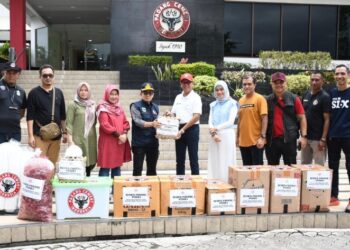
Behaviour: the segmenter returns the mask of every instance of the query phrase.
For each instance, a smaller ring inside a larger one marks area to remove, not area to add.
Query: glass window
[[[258,54],[260,50],[280,50],[280,4],[255,4],[254,7],[254,51],[254,55]]]
[[[48,28],[46,27],[42,28],[40,28],[35,30],[36,34],[35,47],[35,65],[32,66],[37,66],[37,67],[43,64],[48,63]]]
[[[309,31],[309,6],[305,5],[282,5],[282,20],[283,25],[282,30],[282,51],[302,51],[304,52],[308,51]]]
[[[252,4],[248,3],[225,3],[224,12],[224,52],[225,56],[251,56],[251,40],[252,12]]]
[[[311,6],[311,28],[310,33],[311,31],[310,51],[325,51],[330,53],[333,59],[336,55],[336,40],[337,18],[337,6]]]
[[[350,58],[350,6],[340,6],[339,17],[339,27],[338,48],[338,58],[341,59],[345,59],[349,60]]]

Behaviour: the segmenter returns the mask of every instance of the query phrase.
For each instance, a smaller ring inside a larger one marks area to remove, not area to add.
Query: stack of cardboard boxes
[[[292,167],[288,166],[233,166],[229,168],[229,183],[235,187],[237,196],[237,214],[281,213],[310,212],[325,212],[329,211],[328,207],[330,198],[332,174],[332,171],[322,166],[316,165],[293,165]]]
[[[229,184],[217,179],[205,180],[200,176],[176,176],[116,177],[114,181],[114,217],[144,217],[201,215],[206,213],[210,215],[245,214],[286,213],[328,211],[328,207],[331,189],[332,171],[317,165],[296,165],[294,166],[235,166],[229,167]]]

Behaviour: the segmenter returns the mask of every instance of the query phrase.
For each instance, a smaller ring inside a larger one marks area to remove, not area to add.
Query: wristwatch
[[[301,135],[302,138],[307,138],[307,137],[306,133],[305,135]]]
[[[266,135],[265,134],[261,134],[261,138],[266,139]]]

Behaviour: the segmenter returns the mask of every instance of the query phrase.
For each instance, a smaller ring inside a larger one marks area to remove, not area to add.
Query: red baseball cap
[[[275,72],[277,73],[272,74],[271,79],[272,82],[276,82],[274,81],[280,80],[284,82],[285,80],[286,82],[286,77],[284,73],[280,72]]]
[[[180,78],[180,82],[184,82],[186,81],[193,82],[193,76],[189,73],[185,73],[183,74],[182,74]]]

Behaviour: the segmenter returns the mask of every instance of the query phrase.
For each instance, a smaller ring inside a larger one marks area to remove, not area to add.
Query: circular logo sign
[[[93,194],[88,190],[83,188],[79,188],[72,191],[68,197],[68,205],[71,210],[75,213],[80,214],[85,214],[89,212],[94,207],[95,201]]]
[[[10,198],[15,196],[19,192],[21,185],[21,184],[20,180],[18,176],[12,173],[7,172],[0,175],[0,196],[6,198]]]
[[[158,5],[153,14],[153,25],[156,31],[162,36],[169,39],[175,39],[180,37],[185,34],[189,27],[190,23],[190,15],[186,7],[182,4],[176,1],[168,1],[162,3]]]

